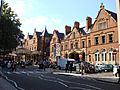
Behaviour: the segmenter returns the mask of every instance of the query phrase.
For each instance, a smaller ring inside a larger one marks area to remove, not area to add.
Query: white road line
[[[17,83],[14,81],[10,79],[6,76],[3,77],[7,78],[5,79],[13,83],[17,89],[22,90],[26,90],[20,87],[18,87]]]
[[[87,89],[90,88],[88,87],[93,88],[97,90],[102,90],[102,89],[91,85],[83,84],[69,81],[66,81],[62,79],[48,76],[45,76],[41,74],[38,78],[42,80],[51,81],[52,82],[56,82],[66,87],[71,88],[85,90],[93,90],[91,89]],[[85,86],[87,86],[87,88],[73,87],[71,87],[64,83],[64,82],[69,83],[80,85]],[[56,79],[57,80],[52,80],[52,79]],[[48,78],[50,79],[45,79]],[[28,76],[30,76],[29,74]]]

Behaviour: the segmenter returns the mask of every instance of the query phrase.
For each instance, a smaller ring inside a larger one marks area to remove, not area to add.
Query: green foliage
[[[3,0],[1,12],[2,12],[0,19],[0,51],[5,51],[3,52],[8,51],[10,51],[14,49],[18,46],[20,42],[20,38],[24,38],[24,35],[23,35],[21,30],[20,29],[21,24],[19,18],[18,19],[17,14],[14,14],[14,11],[12,11],[11,7],[8,6],[8,3],[5,3]]]

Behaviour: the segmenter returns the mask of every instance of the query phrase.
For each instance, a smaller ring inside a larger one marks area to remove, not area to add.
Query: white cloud
[[[37,30],[38,31],[42,31],[45,27],[46,26],[48,30],[49,33],[52,33],[54,29],[55,29],[59,30],[60,28],[60,31],[64,29],[61,29],[65,27],[64,26],[62,27],[61,23],[62,21],[60,19],[56,18],[56,19],[52,17],[46,16],[39,16],[30,18],[27,19],[22,21],[22,27],[20,28],[24,29],[23,31],[25,35],[26,34],[28,33],[28,32],[32,34],[35,27]],[[25,29],[25,27],[27,29],[26,31]]]
[[[25,10],[25,4],[24,0],[14,0],[16,1],[12,0],[5,0],[5,2],[9,4],[9,5],[12,9],[18,16],[22,16],[24,14]]]
[[[52,20],[53,22],[58,24],[61,23],[61,20],[56,18],[52,18]]]
[[[47,16],[43,16],[39,15],[37,17],[35,12],[34,14],[35,7],[33,7],[35,3],[32,3],[36,0],[5,0],[5,2],[9,3],[9,5],[12,9],[18,16],[20,19],[21,24],[22,22],[21,29],[25,35],[29,32],[30,33],[32,34],[34,30],[35,27],[37,30],[38,31],[42,31],[45,27],[46,26],[48,30],[49,33],[52,33],[54,29],[58,29],[57,30],[59,29],[61,31],[64,26],[62,28],[62,20],[58,18]],[[34,15],[30,15],[32,16],[28,15],[32,12]]]
[[[39,17],[34,17],[26,19],[23,23],[24,24],[26,24],[34,26],[41,25],[45,25],[47,23],[48,19],[48,17],[44,16],[37,16]]]

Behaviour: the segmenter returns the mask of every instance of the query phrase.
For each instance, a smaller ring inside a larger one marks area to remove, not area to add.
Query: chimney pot
[[[89,31],[87,30],[91,27],[92,23],[92,18],[88,16],[86,18],[86,30]]]
[[[76,21],[74,23],[74,28],[77,28],[78,30],[80,23]]]
[[[70,33],[71,31],[71,27],[66,25],[65,28],[65,33],[66,35]]]

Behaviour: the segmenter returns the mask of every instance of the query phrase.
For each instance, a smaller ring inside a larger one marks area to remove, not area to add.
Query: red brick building
[[[85,54],[85,60],[94,64],[99,63],[113,64],[117,64],[119,59],[118,58],[118,38],[117,21],[117,14],[111,11],[105,9],[104,5],[102,4],[101,3],[100,9],[98,13],[94,22],[92,24],[92,19],[91,17],[87,17],[86,20],[86,25],[85,27],[81,27],[79,22],[74,22],[74,25],[72,29],[71,28],[70,26],[65,26],[65,35],[64,39],[59,39],[53,32],[53,36],[51,40],[50,49],[50,58],[53,59],[52,57],[53,53],[54,43],[55,45],[54,39],[57,38],[56,41],[57,39],[56,43],[59,43],[61,46],[60,51],[61,49],[61,56],[64,57],[68,58],[69,54],[74,51],[78,53],[84,52]]]
[[[34,61],[35,62],[39,61],[40,60],[48,59],[48,58],[50,54],[50,43],[52,35],[53,34],[48,33],[47,29],[46,28],[41,32],[36,31],[36,29],[34,29],[34,31],[33,35],[30,35],[28,34],[26,39],[24,40],[23,47],[29,49],[31,52],[31,56],[29,57],[30,56],[26,57],[26,59],[30,59]]]

